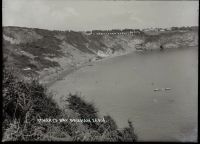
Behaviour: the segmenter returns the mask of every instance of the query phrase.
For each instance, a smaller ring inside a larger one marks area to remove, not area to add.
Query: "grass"
[[[124,47],[119,43],[109,47],[105,43],[103,36],[96,36],[94,35],[86,36],[80,32],[66,31],[65,32],[15,27],[3,27],[4,34],[15,39],[21,36],[23,42],[19,44],[12,44],[8,41],[4,40],[3,45],[4,56],[7,56],[7,62],[5,62],[7,66],[14,66],[12,69],[4,67],[3,72],[3,127],[3,141],[137,141],[137,137],[134,131],[134,128],[131,121],[128,121],[128,126],[124,128],[119,129],[114,119],[109,115],[101,117],[100,118],[98,110],[94,104],[89,103],[83,99],[80,95],[66,94],[67,100],[65,101],[66,105],[63,109],[59,108],[56,102],[52,99],[53,95],[47,92],[46,88],[35,80],[26,81],[19,77],[22,73],[22,77],[31,74],[37,75],[36,71],[41,71],[45,68],[53,67],[57,67],[60,65],[55,61],[46,60],[45,57],[54,58],[59,58],[65,55],[64,54],[61,49],[60,45],[64,42],[73,46],[77,49],[86,54],[95,54],[91,51],[99,51],[97,50],[105,51],[108,47],[114,51],[118,51]],[[43,119],[45,118],[53,118],[57,119],[64,118],[68,119],[72,118],[77,119],[90,119],[95,118],[97,119],[104,118],[106,122],[90,123],[79,123],[65,122],[61,123],[43,122],[38,122],[38,119]],[[158,36],[150,36],[143,34],[137,36],[137,38],[141,38],[145,40],[144,44],[151,42],[157,42],[161,39],[167,39],[172,40],[174,35],[182,35],[182,33],[175,31],[164,33],[162,33]],[[34,58],[28,57],[30,56],[19,54],[22,50],[34,56]],[[64,36],[64,40],[60,40],[56,38],[57,34]],[[38,34],[41,38],[34,37],[29,31]],[[30,67],[32,71],[22,71],[26,67]],[[102,58],[97,56],[97,60]],[[194,31],[199,28],[193,28]],[[16,70],[19,70],[15,76]],[[70,50],[68,55],[71,55]],[[115,36],[109,36],[113,38]],[[25,39],[26,35],[28,38]]]
[[[8,60],[6,63],[7,65],[11,65],[19,69],[24,76],[26,76],[30,74],[34,74],[37,75],[36,71],[40,71],[44,69],[45,68],[55,67],[59,67],[60,66],[58,62],[54,61],[51,61],[47,59],[45,59],[45,56],[54,57],[59,57],[61,54],[61,52],[56,52],[57,50],[50,47],[51,48],[47,48],[48,45],[47,45],[44,43],[42,44],[47,46],[45,47],[43,49],[42,45],[37,47],[37,45],[33,43],[35,42],[29,43],[24,43],[16,45],[14,44],[10,44],[8,41],[4,40],[3,47],[4,55],[8,56]],[[31,54],[36,57],[32,58],[31,57],[21,54],[19,54],[20,50],[21,52],[22,50]],[[31,68],[31,71],[23,71],[24,68],[26,68],[29,67]],[[14,51],[17,50],[18,52],[18,53]]]
[[[3,141],[136,141],[137,137],[134,132],[134,129],[131,122],[129,122],[129,126],[122,129],[118,129],[117,125],[113,119],[109,116],[103,116],[106,122],[90,123],[91,124],[86,123],[64,122],[60,123],[44,122],[39,122],[38,119],[46,119],[44,118],[56,119],[58,120],[62,118],[67,119],[74,118],[72,119],[100,118],[98,112],[97,108],[92,104],[85,101],[81,96],[69,94],[66,101],[66,106],[62,109],[58,106],[56,102],[52,99],[52,94],[47,92],[47,89],[35,80],[28,82],[21,80],[10,71],[10,68],[6,68],[4,65],[3,74],[3,124],[2,122]]]
[[[31,74],[37,74],[38,71],[42,71],[46,68],[51,68],[60,67],[59,62],[57,62],[52,59],[52,61],[45,59],[47,56],[49,59],[54,58],[60,58],[64,57],[68,59],[73,61],[73,56],[76,62],[74,63],[79,63],[79,55],[84,56],[86,61],[89,55],[97,57],[97,53],[99,50],[105,52],[109,49],[111,49],[113,53],[119,51],[119,52],[126,51],[127,42],[124,40],[126,36],[109,35],[105,36],[101,35],[85,35],[81,32],[69,31],[54,31],[35,28],[13,27],[3,27],[3,34],[14,39],[19,41],[19,44],[14,44],[4,39],[3,42],[3,50],[5,55],[9,56],[9,63],[21,70],[21,73],[28,77],[29,73],[22,70],[27,67],[29,67],[32,69]],[[187,40],[181,40],[185,33],[196,31],[198,30],[198,27],[190,27],[181,29],[188,29],[188,32],[180,32],[180,30],[175,30],[164,32],[158,33],[158,35],[139,34],[137,35],[127,37],[128,42],[135,38],[139,39],[144,40],[143,44],[144,50],[146,44],[150,43],[159,43],[163,45],[169,42],[177,43],[177,42],[185,44]],[[22,56],[21,50],[29,54],[33,56],[31,58],[27,55]],[[58,38],[57,39],[58,35],[64,38],[62,40]],[[112,43],[114,39],[117,42]],[[67,45],[63,45],[64,42]]]

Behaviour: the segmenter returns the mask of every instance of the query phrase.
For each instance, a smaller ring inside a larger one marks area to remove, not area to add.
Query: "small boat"
[[[92,64],[88,64],[88,66],[94,66]]]
[[[160,91],[160,89],[154,89],[154,91]]]
[[[171,88],[165,88],[165,90],[171,90]]]

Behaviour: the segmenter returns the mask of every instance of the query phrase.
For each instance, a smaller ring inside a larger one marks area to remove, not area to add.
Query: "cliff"
[[[121,35],[116,34],[108,35],[90,35],[84,32],[66,31],[53,31],[41,29],[34,28],[12,27],[3,27],[3,55],[6,60],[5,65],[14,67],[18,71],[21,76],[28,78],[38,76],[40,80],[48,82],[50,77],[53,79],[56,75],[60,74],[65,70],[70,70],[89,62],[106,57],[125,54],[133,51],[140,50],[150,50],[157,49],[176,48],[198,46],[198,28],[196,27],[191,29],[181,30],[172,30],[160,32],[152,33],[146,33]]]

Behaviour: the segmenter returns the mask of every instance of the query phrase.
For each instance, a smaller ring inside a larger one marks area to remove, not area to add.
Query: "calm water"
[[[136,52],[123,56],[112,58],[104,61],[98,62],[92,66],[85,67],[69,75],[62,80],[54,84],[50,89],[58,93],[57,101],[61,95],[67,95],[68,92],[81,92],[85,99],[95,103],[101,113],[111,115],[116,121],[120,128],[128,125],[127,120],[130,119],[133,123],[139,140],[144,141],[196,141],[197,137],[197,114],[198,100],[197,96],[198,90],[198,49],[194,48],[177,49],[161,51],[141,52]],[[168,91],[153,91],[157,88],[172,88]]]

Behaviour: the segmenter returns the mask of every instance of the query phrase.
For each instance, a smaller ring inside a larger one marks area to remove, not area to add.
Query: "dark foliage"
[[[60,118],[84,118],[82,119],[91,118],[99,118],[97,109],[95,108],[93,104],[87,102],[80,97],[79,96],[70,94],[68,101],[68,107],[63,110],[59,108],[52,98],[51,94],[48,94],[45,87],[40,84],[35,80],[28,82],[21,80],[14,76],[8,68],[4,66],[3,75],[3,113],[2,117],[3,123],[3,141],[41,141],[45,140],[52,141],[62,141],[60,140],[69,141],[136,141],[136,137],[132,126],[130,123],[129,127],[119,130],[114,120],[109,116],[105,116],[104,118],[106,122],[102,122],[86,125],[82,123],[69,123],[71,122],[63,123],[40,123],[37,121],[38,119],[51,118],[59,119]]]

